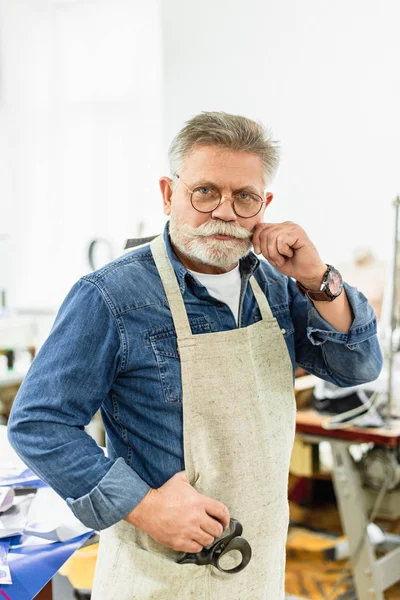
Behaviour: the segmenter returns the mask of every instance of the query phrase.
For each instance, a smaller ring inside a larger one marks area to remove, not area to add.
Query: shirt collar
[[[187,281],[195,281],[192,275],[179,259],[175,253],[172,247],[169,232],[169,220],[165,226],[163,234],[164,239],[168,256],[178,279],[179,286],[182,294],[185,292]],[[259,267],[260,261],[252,251],[248,254],[239,260],[239,265],[241,276],[252,275],[256,270]]]

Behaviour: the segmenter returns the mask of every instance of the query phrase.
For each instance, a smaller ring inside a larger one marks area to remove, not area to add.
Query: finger
[[[297,241],[297,236],[290,232],[278,228],[269,235],[269,240],[268,249],[272,264],[279,267],[284,265],[287,258],[292,258],[294,255],[294,251],[292,247]]]
[[[202,529],[198,529],[200,530],[194,535],[193,536],[194,541],[195,541],[203,546],[201,547],[208,546],[214,542],[215,538],[216,537],[212,536],[206,532]]]
[[[271,245],[271,239],[270,234],[265,233],[265,234],[261,236],[260,237],[260,241],[261,251],[264,257],[274,266],[276,266],[276,264],[275,257],[271,254],[273,253]]]
[[[305,237],[304,233],[297,227],[290,229],[283,232],[284,237],[284,241],[286,241],[290,248],[295,250],[300,248],[304,245],[305,241]]]
[[[252,239],[253,248],[255,253],[256,254],[260,254],[261,251],[259,239],[259,231],[258,229],[257,233],[253,234]]]
[[[286,239],[287,235],[283,232],[284,233],[275,232],[269,248],[270,253],[276,267],[280,267],[284,266],[287,258],[285,255],[280,253],[278,245],[280,239]],[[290,248],[288,244],[286,245]]]
[[[270,258],[269,260],[275,264],[279,265],[282,261],[282,258],[277,248],[277,233],[275,232],[270,232],[268,235],[267,247],[269,256]]]
[[[230,517],[229,512],[226,506],[219,502],[205,496],[205,510],[208,515],[215,518],[220,521],[225,530],[229,525],[230,521]]]
[[[260,241],[261,234],[266,231],[268,232],[271,228],[275,226],[275,224],[269,224],[263,223],[255,227],[255,230],[253,231],[252,240],[253,247],[256,254],[260,254],[261,252]]]
[[[284,234],[279,234],[276,239],[277,249],[280,254],[290,258],[293,257],[294,253],[287,240],[287,238],[285,238]]]
[[[203,548],[203,546],[194,540],[190,540],[190,541],[184,543],[180,549],[179,547],[179,551],[190,553],[195,553],[200,552]]]
[[[224,530],[222,525],[221,522],[207,515],[203,522],[201,524],[201,528],[210,535],[214,536],[214,538],[217,538],[221,536]]]

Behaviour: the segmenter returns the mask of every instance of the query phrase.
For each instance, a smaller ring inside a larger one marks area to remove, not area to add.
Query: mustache
[[[213,222],[205,223],[196,228],[186,224],[182,225],[180,229],[185,233],[187,233],[196,236],[204,237],[212,235],[223,235],[235,237],[239,239],[251,239],[253,232],[242,227],[233,225],[228,222]]]

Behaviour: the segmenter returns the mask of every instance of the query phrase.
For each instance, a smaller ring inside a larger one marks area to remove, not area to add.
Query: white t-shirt
[[[238,318],[241,283],[239,264],[236,267],[227,273],[217,274],[208,274],[200,273],[190,270],[190,272],[202,285],[206,287],[211,296],[227,304],[231,309],[236,321],[236,325],[238,325]]]

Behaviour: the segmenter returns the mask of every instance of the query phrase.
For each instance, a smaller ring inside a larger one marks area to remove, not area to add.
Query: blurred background
[[[398,0],[245,0],[204,0],[200,2],[175,0],[0,0],[0,416],[6,413],[32,359],[49,332],[61,302],[77,279],[122,254],[127,238],[159,234],[166,223],[157,179],[169,174],[167,152],[171,140],[187,119],[202,111],[219,110],[251,117],[270,127],[281,148],[281,165],[270,189],[275,197],[264,218],[273,222],[289,220],[299,223],[313,240],[324,261],[341,269],[346,280],[367,294],[383,328],[391,322],[395,232],[394,200],[400,192],[400,33],[400,5]]]
[[[397,1],[268,0],[183,2],[179,0],[137,2],[132,0],[0,0],[0,287],[7,291],[7,306],[12,310],[55,312],[69,289],[81,275],[92,270],[88,262],[88,247],[92,239],[102,239],[96,249],[96,261],[105,263],[123,251],[125,238],[158,233],[165,224],[157,178],[168,173],[167,151],[170,141],[186,119],[203,110],[221,110],[254,118],[270,126],[282,149],[281,166],[271,188],[276,196],[265,217],[273,221],[292,220],[304,226],[326,262],[350,262],[359,247],[370,249],[376,258],[389,262],[392,246],[392,200],[399,191],[400,101],[400,38],[398,32],[400,9]]]

